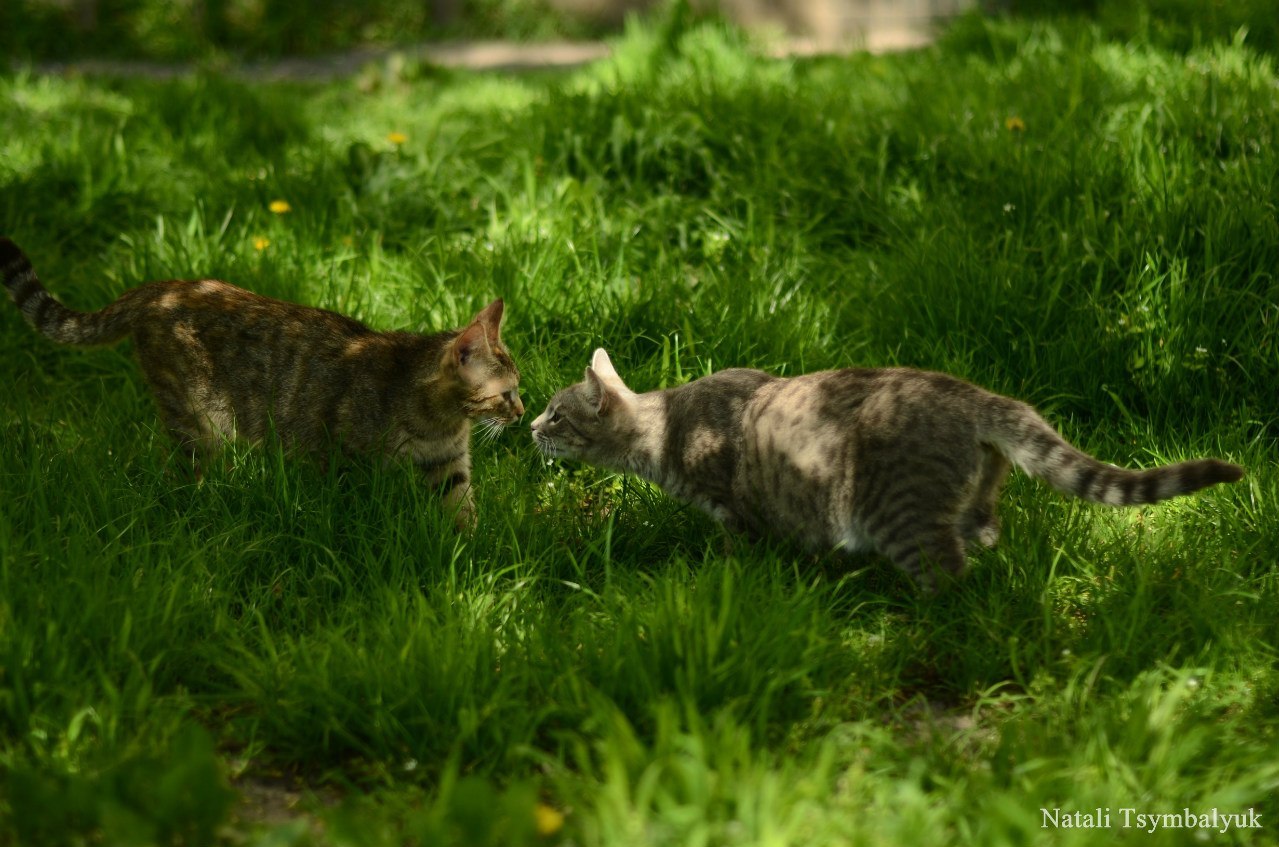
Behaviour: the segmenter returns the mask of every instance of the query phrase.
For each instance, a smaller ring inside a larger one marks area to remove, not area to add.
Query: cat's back
[[[847,368],[774,379],[760,386],[744,409],[743,433],[754,455],[771,456],[811,480],[824,480],[836,475],[855,440],[898,440],[902,443],[945,436],[948,429],[976,426],[973,411],[989,393],[960,379],[942,373],[903,368]]]
[[[334,368],[340,367],[345,359],[387,355],[385,334],[377,333],[355,319],[324,309],[301,305],[261,295],[218,279],[156,281],[125,294],[137,303],[131,324],[135,349],[145,369],[164,369],[177,362],[198,363],[200,370],[218,379],[252,386],[245,391],[263,390],[269,384],[288,378],[301,379],[304,370],[311,385],[335,377]]]
[[[992,395],[985,390],[958,377],[940,372],[901,367],[883,368],[849,368],[816,373],[796,378],[801,384],[809,386],[819,414],[841,418],[854,414],[888,417],[899,415],[914,415],[931,410],[946,410],[966,412]]]
[[[135,310],[138,318],[172,326],[178,323],[195,323],[205,331],[242,329],[251,326],[276,328],[280,331],[270,337],[277,338],[295,333],[357,335],[373,332],[367,326],[355,319],[325,309],[293,303],[259,294],[218,279],[174,280],[152,282],[126,292],[119,300]]]

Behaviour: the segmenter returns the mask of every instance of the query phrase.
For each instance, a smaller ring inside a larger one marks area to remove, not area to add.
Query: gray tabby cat
[[[543,453],[635,473],[709,513],[729,529],[756,535],[772,532],[794,537],[811,549],[878,550],[926,589],[933,586],[933,567],[953,576],[964,571],[966,543],[993,546],[998,536],[997,497],[1012,464],[1073,496],[1111,505],[1148,504],[1244,476],[1242,467],[1214,459],[1192,460],[1140,472],[1101,463],[1071,446],[1031,407],[945,374],[907,369],[844,369],[782,379],[748,368],[721,371],[673,389],[637,394],[625,386],[604,349],[597,350],[582,382],[559,391],[531,426],[533,440]]]

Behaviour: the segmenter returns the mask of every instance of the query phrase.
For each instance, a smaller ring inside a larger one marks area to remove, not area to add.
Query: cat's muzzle
[[[549,457],[558,457],[562,455],[561,451],[557,449],[552,440],[543,433],[536,429],[532,429],[532,439],[535,445],[540,452]]]

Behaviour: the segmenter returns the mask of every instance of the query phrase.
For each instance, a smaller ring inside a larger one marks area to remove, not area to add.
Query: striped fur
[[[7,238],[0,238],[0,275],[11,298],[29,324],[40,333],[59,343],[77,345],[96,345],[113,343],[128,335],[128,309],[115,304],[99,312],[86,314],[70,310],[54,299],[41,283],[33,266],[17,245]]]
[[[1059,490],[1079,498],[1114,506],[1126,506],[1150,504],[1192,492],[1217,483],[1238,481],[1244,475],[1241,467],[1216,459],[1197,459],[1144,470],[1130,470],[1103,463],[1071,446],[1028,405],[993,395],[984,424],[987,440],[1012,462],[1030,475],[1043,479]]]
[[[559,391],[532,425],[533,440],[545,453],[637,473],[708,512],[731,529],[752,534],[782,533],[814,549],[877,550],[926,587],[933,583],[935,570],[956,575],[964,569],[969,544],[994,545],[998,536],[997,498],[1012,464],[1074,496],[1112,505],[1151,503],[1243,477],[1242,468],[1217,459],[1201,459],[1138,472],[1104,464],[1070,446],[1031,407],[944,374],[905,369],[845,369],[782,379],[755,370],[728,369],[671,390],[638,394],[626,387],[603,350],[598,350],[583,382]]]
[[[374,331],[347,316],[266,298],[218,280],[167,280],[134,287],[100,312],[82,313],[65,308],[44,289],[27,257],[11,240],[0,237],[0,275],[12,300],[35,329],[56,342],[77,345],[107,344],[129,337],[164,421],[184,451],[197,461],[218,450],[228,438],[257,442],[273,434],[288,446],[321,453],[335,444],[346,452],[406,457],[417,466],[428,484],[442,489],[460,524],[472,523],[470,441],[471,423],[484,420],[491,432],[524,414],[518,393],[519,373],[499,338],[504,306],[498,299],[479,312],[466,327],[430,335]]]

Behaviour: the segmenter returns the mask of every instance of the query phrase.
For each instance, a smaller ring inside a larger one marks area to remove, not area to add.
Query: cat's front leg
[[[418,461],[416,465],[424,480],[429,486],[440,491],[443,496],[446,512],[453,517],[455,525],[459,532],[470,531],[476,527],[476,513],[472,494],[469,456],[461,456],[444,464]]]
[[[445,497],[445,507],[453,516],[454,523],[458,532],[472,532],[476,528],[477,518],[471,486],[468,473],[466,480],[456,484],[447,490]]]

